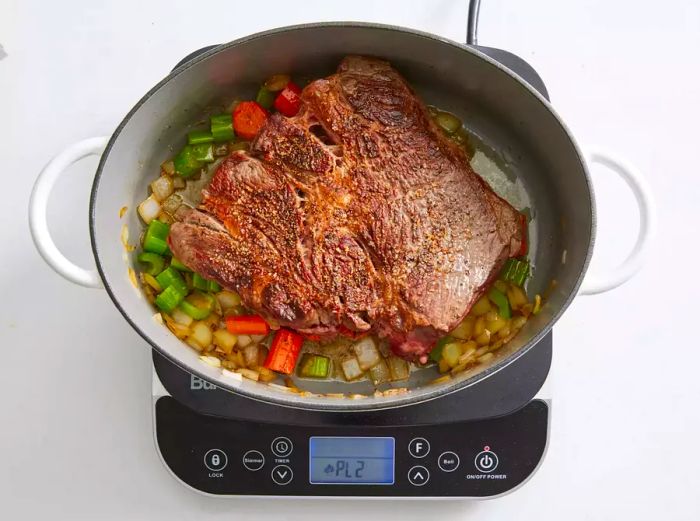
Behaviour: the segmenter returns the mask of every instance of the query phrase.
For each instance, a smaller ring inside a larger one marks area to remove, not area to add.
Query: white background
[[[32,248],[25,215],[31,183],[48,158],[75,140],[110,133],[130,107],[184,55],[197,48],[276,26],[323,20],[367,20],[414,27],[462,41],[465,35],[466,1],[213,1],[124,1],[109,3],[90,1],[0,3],[0,42],[8,56],[0,61],[0,170],[3,214],[0,239],[0,519],[70,518],[141,519],[377,519],[578,519],[683,520],[700,519],[700,406],[700,348],[697,342],[699,257],[696,210],[700,187],[697,167],[700,112],[700,8],[696,2],[484,0],[479,43],[507,48],[531,62],[547,83],[553,102],[583,144],[601,144],[632,160],[648,175],[659,206],[660,230],[649,262],[636,278],[613,293],[578,299],[555,329],[555,357],[552,376],[555,403],[550,448],[542,469],[522,489],[500,500],[484,502],[362,502],[219,500],[198,496],[170,478],[154,451],[151,428],[149,352],[101,291],[74,287],[47,268]],[[60,182],[50,204],[52,229],[62,250],[86,266],[91,263],[87,226],[88,189],[97,161],[85,161]],[[637,214],[630,195],[606,171],[594,169],[600,216],[594,268],[609,267],[621,258],[634,240]]]

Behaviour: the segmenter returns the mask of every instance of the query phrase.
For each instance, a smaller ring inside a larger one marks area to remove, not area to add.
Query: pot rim
[[[100,159],[91,189],[89,208],[89,229],[91,246],[98,273],[109,296],[115,306],[135,331],[156,351],[185,371],[228,391],[258,401],[291,408],[335,412],[362,412],[404,407],[437,399],[472,386],[496,373],[522,356],[541,340],[552,328],[569,306],[577,294],[591,260],[596,235],[596,207],[590,174],[582,152],[571,131],[547,99],[511,70],[475,48],[431,33],[404,27],[385,24],[361,22],[340,22],[336,21],[302,24],[280,27],[248,35],[215,47],[178,66],[147,92],[124,117],[111,136]],[[130,316],[121,305],[112,288],[100,262],[100,254],[96,243],[95,212],[98,189],[103,170],[112,148],[124,128],[141,106],[174,77],[214,55],[250,41],[281,33],[333,27],[367,29],[392,32],[399,32],[441,43],[478,57],[515,81],[530,95],[535,97],[554,118],[573,145],[583,172],[591,203],[590,211],[591,217],[590,238],[582,268],[571,291],[559,309],[528,343],[491,366],[463,380],[449,382],[419,396],[408,393],[396,395],[389,398],[368,400],[330,400],[326,403],[304,403],[304,397],[282,395],[278,398],[262,397],[244,387],[226,383],[224,378],[215,381],[192,365],[180,361],[163,349],[142,330],[137,319]]]

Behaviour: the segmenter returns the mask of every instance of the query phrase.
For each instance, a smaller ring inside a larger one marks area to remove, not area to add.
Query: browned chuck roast
[[[264,316],[270,323],[321,336],[370,331],[388,339],[396,355],[423,362],[436,340],[459,323],[509,256],[517,255],[522,239],[518,212],[499,196],[473,171],[463,150],[442,133],[407,83],[386,61],[352,56],[343,59],[336,74],[313,82],[303,90],[301,111],[292,119],[274,113],[251,146],[250,153],[236,152],[223,161],[203,194],[202,206],[171,227],[170,242],[173,253],[190,268],[240,294],[245,305]]]

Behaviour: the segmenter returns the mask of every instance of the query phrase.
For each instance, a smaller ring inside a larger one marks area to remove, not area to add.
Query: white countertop
[[[79,288],[61,279],[43,263],[31,245],[25,216],[29,191],[35,176],[48,158],[73,141],[94,135],[109,134],[131,106],[185,54],[204,45],[229,40],[263,29],[309,21],[353,19],[406,25],[462,41],[465,35],[466,1],[238,2],[227,1],[189,2],[40,2],[0,2],[0,42],[7,56],[0,60],[0,170],[3,188],[4,224],[0,228],[0,519],[306,519],[493,519],[583,519],[700,520],[700,406],[700,353],[696,334],[700,248],[695,237],[700,184],[697,163],[700,84],[700,5],[681,1],[547,1],[483,0],[479,43],[505,48],[529,60],[546,81],[553,102],[582,143],[605,145],[634,162],[649,176],[659,207],[660,229],[650,260],[637,277],[614,293],[578,299],[555,328],[555,358],[552,370],[554,408],[551,443],[543,466],[530,482],[510,496],[487,502],[391,502],[224,500],[198,496],[173,480],[159,461],[152,442],[149,350],[124,321],[103,292]],[[87,227],[87,199],[96,160],[74,166],[71,177],[61,180],[50,205],[52,228],[63,251],[86,266],[91,264]],[[614,264],[633,242],[636,216],[630,195],[603,170],[594,169],[600,220],[594,267]]]

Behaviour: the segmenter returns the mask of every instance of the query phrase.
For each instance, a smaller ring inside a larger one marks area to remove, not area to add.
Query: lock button
[[[204,457],[204,463],[206,467],[210,470],[215,472],[223,470],[227,466],[228,460],[226,453],[220,449],[212,449],[207,451]]]

